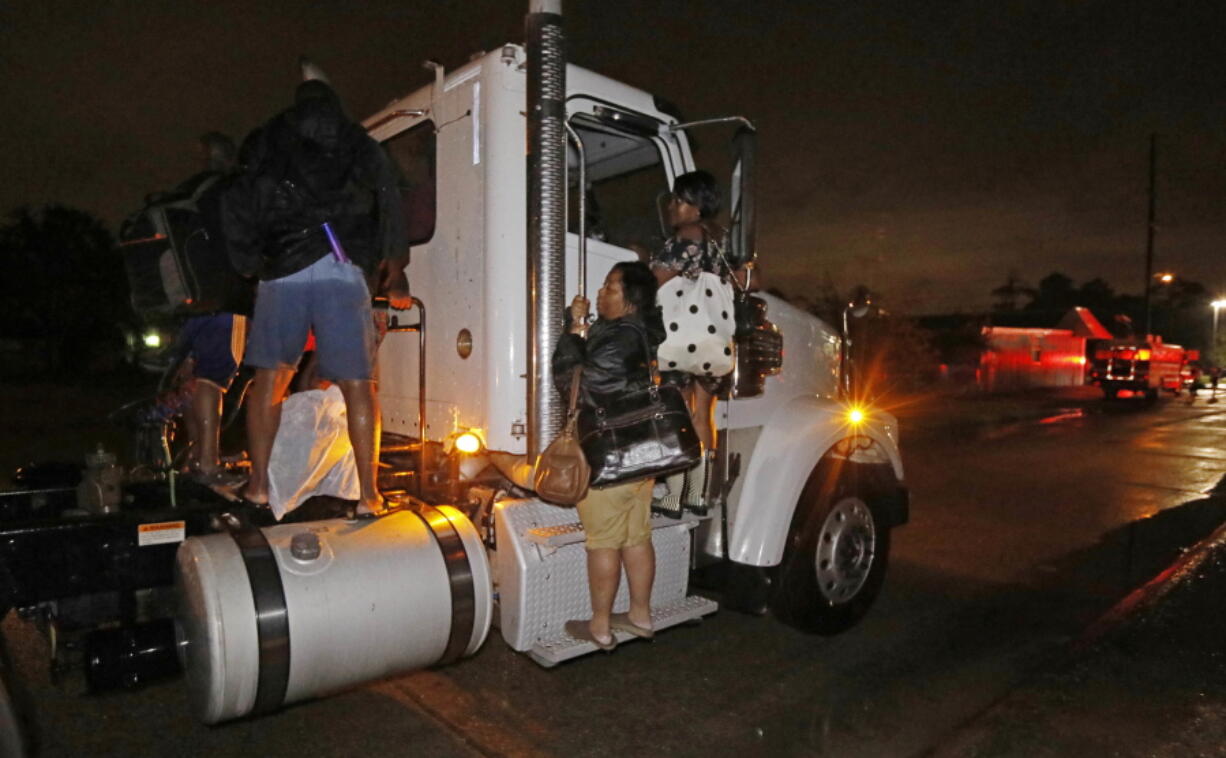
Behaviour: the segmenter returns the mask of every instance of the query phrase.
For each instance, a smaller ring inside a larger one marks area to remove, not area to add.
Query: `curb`
[[[1126,623],[1150,611],[1184,578],[1198,570],[1214,549],[1226,544],[1226,524],[1222,524],[1211,534],[1190,547],[1166,569],[1124,597],[1095,621],[1091,623],[1071,645],[1072,652],[1081,653],[1107,636]]]

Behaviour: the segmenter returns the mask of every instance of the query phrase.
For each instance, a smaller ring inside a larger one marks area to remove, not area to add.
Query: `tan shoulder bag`
[[[575,367],[572,378],[568,414],[563,428],[559,434],[539,456],[534,469],[534,490],[543,500],[560,505],[574,505],[583,500],[588,492],[591,470],[580,443],[577,430],[578,416],[577,410],[578,396],[582,373],[582,364]]]

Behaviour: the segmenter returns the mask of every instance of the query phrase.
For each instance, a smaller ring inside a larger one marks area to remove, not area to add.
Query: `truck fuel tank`
[[[492,614],[492,591],[488,559],[478,534],[469,520],[455,508],[426,506],[373,519],[333,520],[255,528],[186,539],[178,550],[176,576],[180,604],[175,633],[194,711],[205,724],[275,710],[284,704],[319,696],[351,685],[454,660],[477,652],[489,632]]]

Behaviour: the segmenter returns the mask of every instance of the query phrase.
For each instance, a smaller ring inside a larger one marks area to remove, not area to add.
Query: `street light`
[[[1145,334],[1147,339],[1153,330],[1152,318],[1151,295],[1156,288],[1163,285],[1171,285],[1177,278],[1175,273],[1168,271],[1153,273],[1150,277],[1150,281],[1147,283],[1144,295]]]
[[[1221,308],[1226,307],[1226,299],[1218,299],[1209,303],[1213,310],[1213,321],[1212,336],[1210,350],[1216,365],[1217,361],[1216,350],[1217,352],[1217,340],[1219,317],[1219,312]]]

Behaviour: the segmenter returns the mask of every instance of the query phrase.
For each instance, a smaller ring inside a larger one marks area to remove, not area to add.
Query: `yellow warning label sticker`
[[[142,524],[138,525],[138,546],[148,546],[181,542],[185,539],[185,521],[171,521]]]

